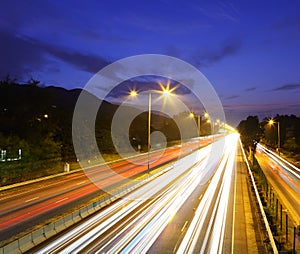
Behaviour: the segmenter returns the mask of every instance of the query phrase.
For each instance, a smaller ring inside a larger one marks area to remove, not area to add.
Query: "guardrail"
[[[151,175],[147,175],[143,181],[140,181],[129,187],[125,188],[117,189],[114,195],[103,198],[86,206],[81,208],[50,223],[46,224],[42,227],[27,234],[22,237],[11,242],[7,244],[0,248],[0,254],[21,254],[35,247],[50,238],[66,229],[71,226],[77,223],[88,216],[98,211],[102,208],[106,206],[136,189],[147,182],[152,180],[160,175],[165,173],[173,168],[173,164],[166,166],[162,167],[157,173]]]
[[[240,140],[240,145],[243,153],[244,159],[246,163],[248,170],[252,183],[255,193],[259,206],[260,210],[265,226],[267,230],[268,235],[272,249],[274,254],[278,254],[278,250],[271,230],[268,222],[267,217],[264,210],[262,203],[260,199],[259,193],[255,183],[253,175],[249,165],[248,160],[244,151],[241,141]]]

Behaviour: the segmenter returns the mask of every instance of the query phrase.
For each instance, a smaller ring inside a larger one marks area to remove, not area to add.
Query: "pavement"
[[[235,197],[234,210],[232,242],[232,253],[249,253],[247,254],[256,253],[267,253],[265,247],[263,243],[262,234],[262,227],[261,222],[259,218],[259,210],[258,206],[255,201],[254,193],[251,192],[250,179],[249,181],[248,170],[246,164],[244,160],[241,148],[239,148],[236,157],[236,170],[235,175],[236,179],[235,184],[235,189],[234,193]]]

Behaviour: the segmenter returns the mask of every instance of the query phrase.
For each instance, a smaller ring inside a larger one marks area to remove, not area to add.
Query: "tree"
[[[294,152],[299,150],[299,146],[296,142],[296,139],[294,138],[290,138],[286,140],[283,146],[284,149],[291,152]]]
[[[256,142],[259,142],[263,134],[263,132],[260,126],[259,120],[257,116],[248,116],[247,119],[240,122],[237,128],[241,136],[241,140],[245,147],[254,147]]]

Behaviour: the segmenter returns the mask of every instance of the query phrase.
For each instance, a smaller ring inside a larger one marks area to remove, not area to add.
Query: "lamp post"
[[[151,145],[150,146],[151,139],[150,141],[151,133],[151,104],[152,98],[151,93],[149,93],[148,98],[148,150],[147,148],[148,152],[148,161],[147,165],[148,173],[150,172],[150,151]]]
[[[216,122],[212,120],[212,119],[208,113],[206,111],[204,114],[204,118],[208,119],[207,120],[207,123],[210,123],[211,127],[211,135],[214,135],[215,129],[215,125],[217,125],[220,120],[218,118]]]
[[[150,172],[150,158],[151,140],[151,119],[152,101],[152,96],[151,92],[149,92],[148,97],[148,118],[147,143],[147,158],[148,156],[147,163],[147,170],[149,174]],[[161,85],[162,91],[159,92],[161,92],[163,96],[167,97],[170,95],[172,95],[172,91],[175,89],[169,89],[169,84],[166,88]],[[131,90],[129,94],[131,95],[129,96],[136,97],[138,94],[139,93],[135,90]]]
[[[268,123],[272,126],[276,123],[278,123],[277,124],[277,145],[278,153],[280,156],[280,124],[279,120],[276,122],[272,119],[270,119]]]
[[[197,127],[198,135],[200,138],[201,128],[201,123],[200,125],[201,121],[201,117],[199,113],[197,116]],[[195,118],[196,117],[194,112],[191,112],[190,115],[191,118]]]

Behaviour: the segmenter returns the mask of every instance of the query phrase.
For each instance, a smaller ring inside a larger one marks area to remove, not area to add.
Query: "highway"
[[[90,219],[41,246],[33,251],[39,253],[157,253],[158,247],[161,253],[230,253],[234,246],[232,234],[233,228],[233,215],[234,199],[231,194],[233,192],[236,155],[239,144],[239,134],[232,134],[225,137],[225,145],[223,152],[218,156],[212,156],[211,144],[173,162],[173,168],[161,175],[102,210]],[[163,231],[180,217],[184,221],[179,234],[172,232],[172,240],[165,242]],[[183,208],[189,219],[181,217]],[[215,143],[224,141],[223,138]],[[163,243],[168,244],[163,247]]]
[[[268,149],[260,144],[258,144],[255,155],[260,166],[268,180],[278,195],[285,208],[287,208],[289,214],[291,215],[295,225],[300,225],[300,169],[296,167],[282,158],[272,151]]]
[[[19,187],[0,191],[0,241],[4,240],[39,224],[54,216],[56,216],[96,197],[100,197],[107,194],[99,189],[99,186],[104,188],[118,184],[119,179],[117,178],[115,173],[124,177],[128,178],[136,176],[146,171],[147,167],[146,162],[148,156],[144,154],[131,159],[131,162],[123,160],[109,164],[110,170],[105,167],[99,166],[92,167],[88,170],[82,171]],[[177,159],[180,156],[184,156],[188,154],[193,150],[199,148],[199,140],[197,140],[183,145],[169,148],[165,150],[163,156],[160,151],[151,152],[151,168],[153,169]],[[211,139],[207,139],[200,142],[200,146],[204,146],[211,142]],[[88,177],[92,176],[96,180],[93,184]]]

